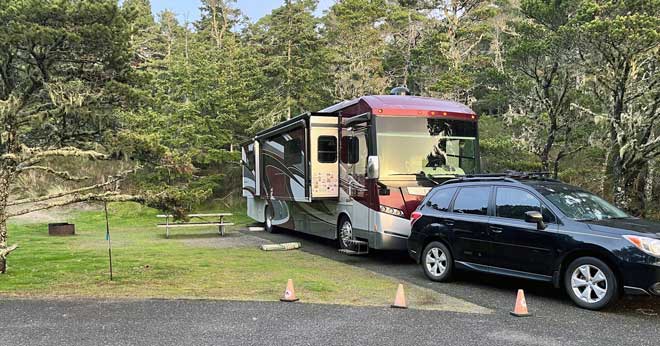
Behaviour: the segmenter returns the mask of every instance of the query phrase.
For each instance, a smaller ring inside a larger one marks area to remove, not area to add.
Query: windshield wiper
[[[426,175],[423,171],[419,171],[421,172],[413,173],[402,173],[390,174],[393,176],[408,175],[421,176],[427,180],[431,182],[435,185],[436,185],[440,184],[434,180]]]
[[[591,221],[613,220],[618,219],[625,219],[630,218],[630,216],[626,216],[624,217],[611,217],[593,218],[587,218],[575,219],[575,220],[580,222]]]

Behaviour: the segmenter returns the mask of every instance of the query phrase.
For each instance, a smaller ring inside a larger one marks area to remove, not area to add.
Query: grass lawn
[[[164,230],[155,228],[157,211],[133,203],[109,204],[111,233],[113,249],[114,281],[109,281],[107,249],[104,214],[99,211],[83,211],[70,214],[68,221],[76,224],[76,237],[49,237],[45,224],[12,222],[9,226],[10,244],[18,243],[21,247],[8,257],[8,274],[0,276],[0,295],[34,297],[167,298],[193,298],[239,300],[278,300],[284,289],[287,279],[292,278],[296,285],[296,294],[305,302],[339,304],[388,306],[393,299],[397,282],[390,278],[301,251],[265,252],[255,247],[221,248],[191,246],[182,240],[200,233],[198,228],[175,229],[175,234],[185,236],[172,239],[164,239]],[[406,285],[410,306],[422,308],[480,312],[477,306],[416,286]],[[231,221],[245,224],[251,220],[237,210]]]

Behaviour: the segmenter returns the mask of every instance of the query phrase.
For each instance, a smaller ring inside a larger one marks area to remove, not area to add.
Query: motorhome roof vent
[[[407,88],[402,86],[400,87],[396,87],[392,89],[391,88],[390,95],[401,95],[399,96],[411,95],[410,90]]]

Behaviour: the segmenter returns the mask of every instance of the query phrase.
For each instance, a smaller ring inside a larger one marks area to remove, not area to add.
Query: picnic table
[[[225,217],[232,216],[232,213],[211,213],[209,214],[189,214],[188,217],[192,219],[201,219],[201,222],[170,222],[170,219],[174,219],[174,215],[169,215],[161,214],[157,215],[157,218],[165,218],[165,223],[161,223],[157,224],[157,228],[166,228],[166,238],[169,238],[170,228],[185,227],[195,227],[218,226],[218,233],[223,237],[225,233],[225,226],[231,226],[235,223],[227,222],[225,221]]]

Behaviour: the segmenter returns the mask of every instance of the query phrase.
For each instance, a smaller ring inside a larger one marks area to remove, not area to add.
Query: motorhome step
[[[362,245],[367,246],[368,244],[368,242],[366,241],[355,239],[349,239],[345,240],[345,243],[353,245]]]
[[[363,255],[368,254],[368,251],[356,251],[348,249],[341,249],[337,251],[339,252],[348,255]]]

